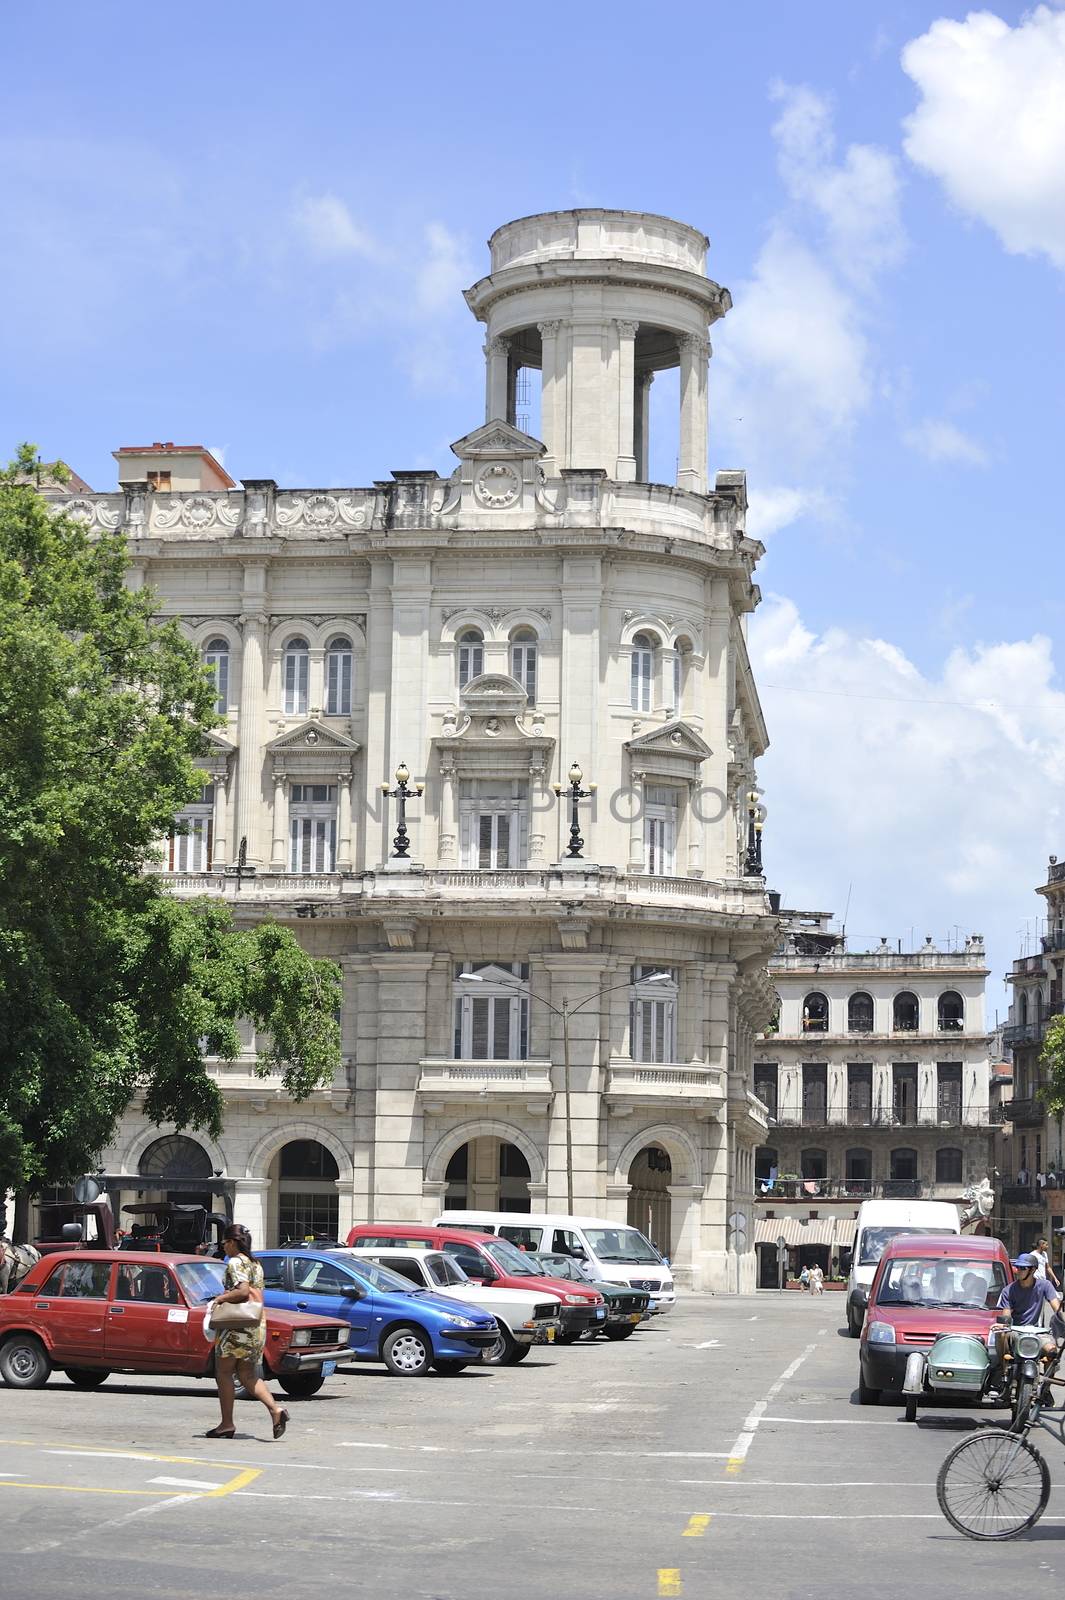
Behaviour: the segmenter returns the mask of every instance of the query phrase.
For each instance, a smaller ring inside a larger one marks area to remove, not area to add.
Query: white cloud
[[[941,19],[902,50],[902,66],[921,92],[921,103],[905,121],[904,147],[912,162],[939,179],[951,200],[964,212],[992,227],[1009,253],[1041,253],[1065,269],[1065,13],[1039,5],[1013,27],[989,11],[971,12],[964,21]]]
[[[801,518],[811,514],[824,514],[829,508],[828,497],[819,489],[781,486],[751,487],[746,524],[746,530],[751,537],[764,541]]]
[[[475,273],[465,241],[440,222],[430,222],[425,229],[425,248],[415,271],[415,291],[418,310],[427,317],[436,317],[441,312],[452,308],[463,289],[473,280]]]
[[[334,194],[304,197],[294,209],[294,222],[314,254],[325,258],[353,256],[371,260],[377,259],[381,252],[377,240],[356,222],[346,204]]]
[[[903,433],[904,443],[933,463],[951,463],[973,466],[984,466],[988,464],[988,454],[980,443],[947,419],[928,417]]]
[[[1044,637],[954,648],[931,674],[922,671],[893,643],[834,628],[820,635],[806,626],[792,601],[773,596],[751,621],[751,649],[773,743],[758,772],[767,796],[766,856],[770,879],[792,905],[820,906],[833,897],[840,912],[849,881],[854,880],[852,927],[905,935],[911,924],[938,937],[953,923],[989,936],[996,977],[1012,957],[1018,922],[1036,913],[1031,890],[1051,849],[1060,848],[1065,819],[1065,695],[1057,685],[1051,642]]]

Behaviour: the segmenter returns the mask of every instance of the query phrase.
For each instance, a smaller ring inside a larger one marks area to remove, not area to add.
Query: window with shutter
[[[524,865],[527,858],[528,808],[528,785],[519,781],[497,783],[490,780],[463,780],[460,789],[460,844],[462,865],[487,870],[512,868]]]
[[[470,681],[483,673],[484,650],[482,633],[475,629],[467,629],[458,637],[458,684],[460,689],[465,687]]]
[[[536,638],[531,629],[519,630],[512,638],[510,655],[511,661],[511,674],[525,689],[530,707],[534,705],[536,700],[537,646]]]
[[[339,716],[350,715],[352,707],[353,658],[351,642],[347,637],[339,636],[332,639],[327,647],[326,666],[326,714]]]
[[[644,816],[644,839],[646,872],[657,875],[669,875],[675,872],[678,792],[666,786],[651,786],[646,790]]]
[[[309,646],[304,638],[296,638],[289,641],[283,659],[284,712],[288,715],[306,715],[309,704]]]
[[[229,644],[225,638],[218,637],[210,640],[205,648],[204,660],[214,679],[217,697],[216,702],[216,710],[221,715],[225,715],[228,710],[229,700]]]
[[[633,637],[630,656],[630,700],[632,709],[647,712],[652,709],[652,683],[654,674],[655,654],[654,642],[648,634],[639,633]]]
[[[671,1062],[677,1060],[677,1004],[679,991],[676,973],[660,966],[641,966],[633,969],[633,986],[630,1016],[631,1053],[634,1060],[650,1063]],[[670,981],[644,985],[643,980],[663,971],[670,971]]]
[[[455,1022],[454,1051],[456,1059],[479,1060],[525,1060],[528,1053],[528,964],[517,964],[509,968],[490,963],[476,963],[457,968],[454,989]],[[463,970],[476,971],[482,982],[475,986],[463,982],[460,975]]]
[[[335,871],[337,792],[335,786],[306,784],[292,786],[289,811],[290,851],[289,870],[295,873],[326,873]]]
[[[175,827],[169,836],[168,857],[169,870],[189,874],[199,874],[211,871],[213,852],[214,785],[208,785],[201,792],[200,800],[183,811],[175,818]]]

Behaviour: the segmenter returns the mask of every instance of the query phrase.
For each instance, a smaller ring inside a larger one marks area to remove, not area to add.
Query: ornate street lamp
[[[406,807],[409,800],[419,797],[424,793],[425,783],[421,781],[410,787],[408,783],[410,773],[406,764],[401,762],[395,773],[396,788],[391,790],[387,782],[381,785],[382,795],[397,800],[399,808],[397,832],[394,838],[392,856],[403,859],[408,858],[410,842],[406,825]]]
[[[568,788],[557,782],[552,785],[555,794],[560,798],[565,791],[569,795],[571,808],[570,837],[567,857],[571,859],[581,859],[584,842],[580,832],[579,821],[579,802],[594,795],[598,786],[590,781],[587,790],[581,787],[583,775],[582,770],[575,761],[568,771]]]
[[[765,807],[761,804],[757,791],[751,790],[747,795],[748,827],[747,846],[744,871],[746,876],[763,877],[762,850],[762,835],[765,813]]]

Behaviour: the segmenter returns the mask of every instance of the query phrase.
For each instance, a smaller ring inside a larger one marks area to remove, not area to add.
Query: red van
[[[471,1280],[516,1289],[547,1290],[561,1300],[561,1343],[572,1342],[585,1332],[606,1322],[605,1298],[594,1288],[536,1273],[523,1252],[506,1240],[492,1235],[413,1224],[364,1223],[351,1228],[346,1241],[349,1246],[382,1248],[401,1246],[440,1249],[453,1256]]]
[[[994,1322],[1000,1293],[1013,1277],[1009,1255],[1001,1241],[984,1235],[898,1235],[887,1244],[874,1276],[860,1339],[859,1401],[863,1404],[876,1404],[882,1393],[902,1394],[907,1359],[915,1350],[927,1354],[939,1334],[970,1334],[985,1341]]]

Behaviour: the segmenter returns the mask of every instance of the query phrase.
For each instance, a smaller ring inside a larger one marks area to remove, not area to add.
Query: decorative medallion
[[[181,513],[181,520],[184,526],[190,529],[197,530],[210,526],[215,520],[215,508],[212,502],[204,496],[194,496],[182,504]]]
[[[95,519],[95,508],[92,502],[82,499],[73,499],[59,506],[59,510],[72,519],[87,524],[92,524]]]
[[[521,479],[514,467],[502,462],[494,462],[484,467],[475,482],[475,494],[480,503],[490,509],[500,509],[515,505],[521,492]]]
[[[325,494],[314,494],[307,497],[303,509],[305,521],[315,527],[330,527],[336,522],[338,513],[337,503],[333,497]]]

